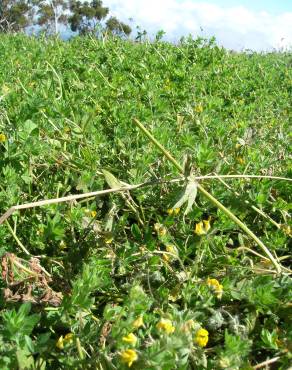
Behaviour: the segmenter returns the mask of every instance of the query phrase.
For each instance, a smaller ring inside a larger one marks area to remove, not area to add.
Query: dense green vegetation
[[[282,274],[275,274],[275,268],[249,236],[199,192],[189,214],[174,207],[184,187],[184,182],[156,184],[131,191],[17,211],[0,226],[2,266],[0,336],[0,369],[54,369],[59,368],[142,369],[248,369],[268,359],[279,369],[289,369],[291,343],[291,281],[288,268],[289,213],[292,187],[288,181],[243,178],[237,179],[204,179],[200,183],[245,223],[265,244],[282,265]],[[129,184],[178,178],[180,173],[132,122],[136,117],[181,164],[188,156],[194,176],[213,174],[246,174],[291,177],[289,166],[289,110],[291,106],[291,53],[233,53],[217,47],[214,41],[184,39],[177,45],[159,41],[136,43],[115,38],[95,39],[84,37],[65,42],[55,39],[35,39],[20,35],[0,35],[0,216],[13,205],[110,188],[118,180]]]

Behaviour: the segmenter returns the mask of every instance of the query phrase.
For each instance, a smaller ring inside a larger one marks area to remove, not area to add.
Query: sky
[[[232,50],[244,50],[269,51],[275,49],[292,49],[292,0],[209,0],[205,1],[195,0],[103,0],[103,5],[108,6],[112,14],[122,21],[130,24],[135,33],[136,27],[139,26],[141,30],[146,30],[151,38],[160,30],[166,31],[165,39],[175,42],[183,36],[197,36],[210,37],[215,36],[218,44]]]

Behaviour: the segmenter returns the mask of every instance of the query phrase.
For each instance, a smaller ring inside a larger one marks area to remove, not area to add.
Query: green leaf
[[[271,332],[264,328],[263,328],[261,332],[261,339],[264,344],[265,348],[276,349],[278,349],[277,341],[278,337],[276,329],[275,329]]]
[[[19,132],[19,136],[22,140],[26,140],[30,137],[28,136],[36,135],[38,132],[37,128],[39,127],[33,122],[34,121],[28,120],[22,124],[21,131]]]
[[[106,181],[109,186],[113,189],[118,188],[120,188],[124,186],[124,183],[123,183],[119,180],[112,174],[108,171],[106,170],[102,170],[103,173]]]

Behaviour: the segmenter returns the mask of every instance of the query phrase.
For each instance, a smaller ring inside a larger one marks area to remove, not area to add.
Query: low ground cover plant
[[[289,261],[291,182],[271,177],[292,178],[289,163],[289,119],[291,100],[291,52],[261,54],[249,52],[235,53],[218,47],[214,40],[184,38],[177,46],[160,40],[135,42],[109,37],[98,40],[86,37],[64,42],[57,39],[30,38],[23,35],[0,35],[0,217],[12,206],[108,189],[113,192],[23,209],[17,209],[0,224],[0,250],[2,262],[0,333],[0,369],[84,369],[255,369],[268,367],[287,370],[291,361],[291,284]],[[201,186],[241,220],[248,230],[244,229],[200,190]],[[129,190],[115,191],[128,185],[145,184]],[[251,234],[255,234],[271,255],[267,254]],[[246,175],[238,178],[217,177],[223,175]],[[157,140],[157,144],[145,134],[145,130]],[[165,155],[165,150],[173,157],[174,162]]]

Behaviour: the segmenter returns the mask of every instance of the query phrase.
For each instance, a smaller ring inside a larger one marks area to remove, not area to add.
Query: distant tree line
[[[90,33],[97,35],[100,31],[105,30],[113,34],[121,36],[128,36],[132,31],[130,26],[120,21],[115,17],[109,15],[109,8],[103,6],[102,1],[98,0],[85,1],[71,0],[0,0],[0,32],[17,32],[26,30],[30,26],[39,25],[40,29],[49,34],[58,34],[60,25],[66,25],[73,31],[83,35]]]

